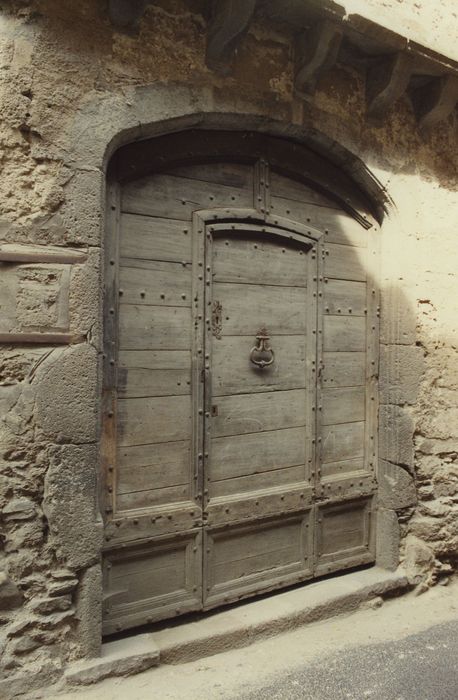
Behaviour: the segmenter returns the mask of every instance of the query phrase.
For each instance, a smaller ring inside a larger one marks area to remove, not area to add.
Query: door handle
[[[275,357],[274,352],[269,343],[270,339],[266,328],[261,328],[256,336],[256,345],[250,350],[250,361],[259,368],[262,369],[273,364]]]

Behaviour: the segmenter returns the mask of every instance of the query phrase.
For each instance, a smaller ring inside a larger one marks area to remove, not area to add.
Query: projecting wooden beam
[[[143,14],[146,6],[148,4],[148,0],[109,0],[108,9],[110,19],[114,26],[121,29],[135,29]]]
[[[296,41],[296,69],[295,86],[298,91],[313,93],[319,78],[334,65],[341,45],[343,34],[343,27],[329,20],[324,20],[315,27],[301,34]]]
[[[412,100],[418,121],[421,128],[431,128],[439,122],[446,119],[453,111],[458,101],[458,76],[454,75],[447,75],[430,80],[426,85],[416,89],[412,93]]]
[[[208,67],[225,75],[229,73],[233,57],[241,40],[247,31],[255,10],[256,0],[213,0],[211,17],[208,28],[206,60]]]
[[[413,61],[410,55],[404,52],[400,52],[379,60],[374,65],[370,67],[367,73],[366,81],[367,113],[371,116],[383,116],[394,103],[403,95],[406,90],[413,71]]]

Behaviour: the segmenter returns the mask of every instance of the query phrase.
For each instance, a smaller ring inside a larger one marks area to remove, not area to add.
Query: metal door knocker
[[[256,345],[251,349],[250,356],[250,361],[255,365],[261,369],[273,364],[275,357],[274,352],[269,344],[270,338],[266,328],[261,328],[256,336]]]

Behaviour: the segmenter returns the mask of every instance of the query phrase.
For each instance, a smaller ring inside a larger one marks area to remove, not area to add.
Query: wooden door
[[[311,471],[315,423],[312,410],[315,385],[311,371],[316,360],[316,307],[308,283],[316,266],[310,255],[311,241],[292,245],[286,236],[270,237],[240,226],[235,235],[223,226],[207,241],[207,292],[213,313],[212,323],[206,332],[209,386],[206,393],[205,447],[206,455],[204,471],[205,481],[204,600],[206,608],[255,592],[259,592],[307,578],[312,572]]]
[[[377,253],[365,228],[318,192],[280,174],[264,162],[251,165],[222,162],[175,167],[110,189],[107,255],[102,454],[102,498],[105,520],[103,629],[106,634],[218,605],[374,560],[375,463],[376,455],[377,293],[368,259]]]

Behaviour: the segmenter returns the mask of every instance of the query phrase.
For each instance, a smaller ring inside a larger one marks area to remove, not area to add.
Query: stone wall
[[[370,124],[364,113],[364,74],[340,63],[319,83],[314,97],[299,100],[293,93],[292,37],[268,24],[255,23],[239,51],[232,75],[223,79],[205,66],[205,22],[199,0],[160,0],[146,11],[138,35],[114,32],[102,1],[13,0],[0,8],[0,163],[0,243],[14,245],[43,246],[56,253],[58,261],[1,263],[0,333],[55,333],[62,342],[1,345],[0,350],[0,499],[3,550],[0,554],[0,668],[10,694],[58,677],[65,663],[81,656],[97,654],[100,642],[97,623],[101,589],[99,559],[103,532],[97,508],[97,442],[101,346],[100,289],[104,210],[104,167],[117,145],[168,130],[206,124],[238,125],[307,139],[311,136],[339,144],[363,161],[386,189],[395,204],[383,225],[382,260],[379,564],[397,567],[400,552],[413,581],[424,587],[445,576],[457,564],[458,464],[457,273],[456,218],[457,204],[456,113],[428,133],[420,133],[408,98],[402,99],[381,124]],[[57,253],[64,248],[68,254],[64,263]]]

